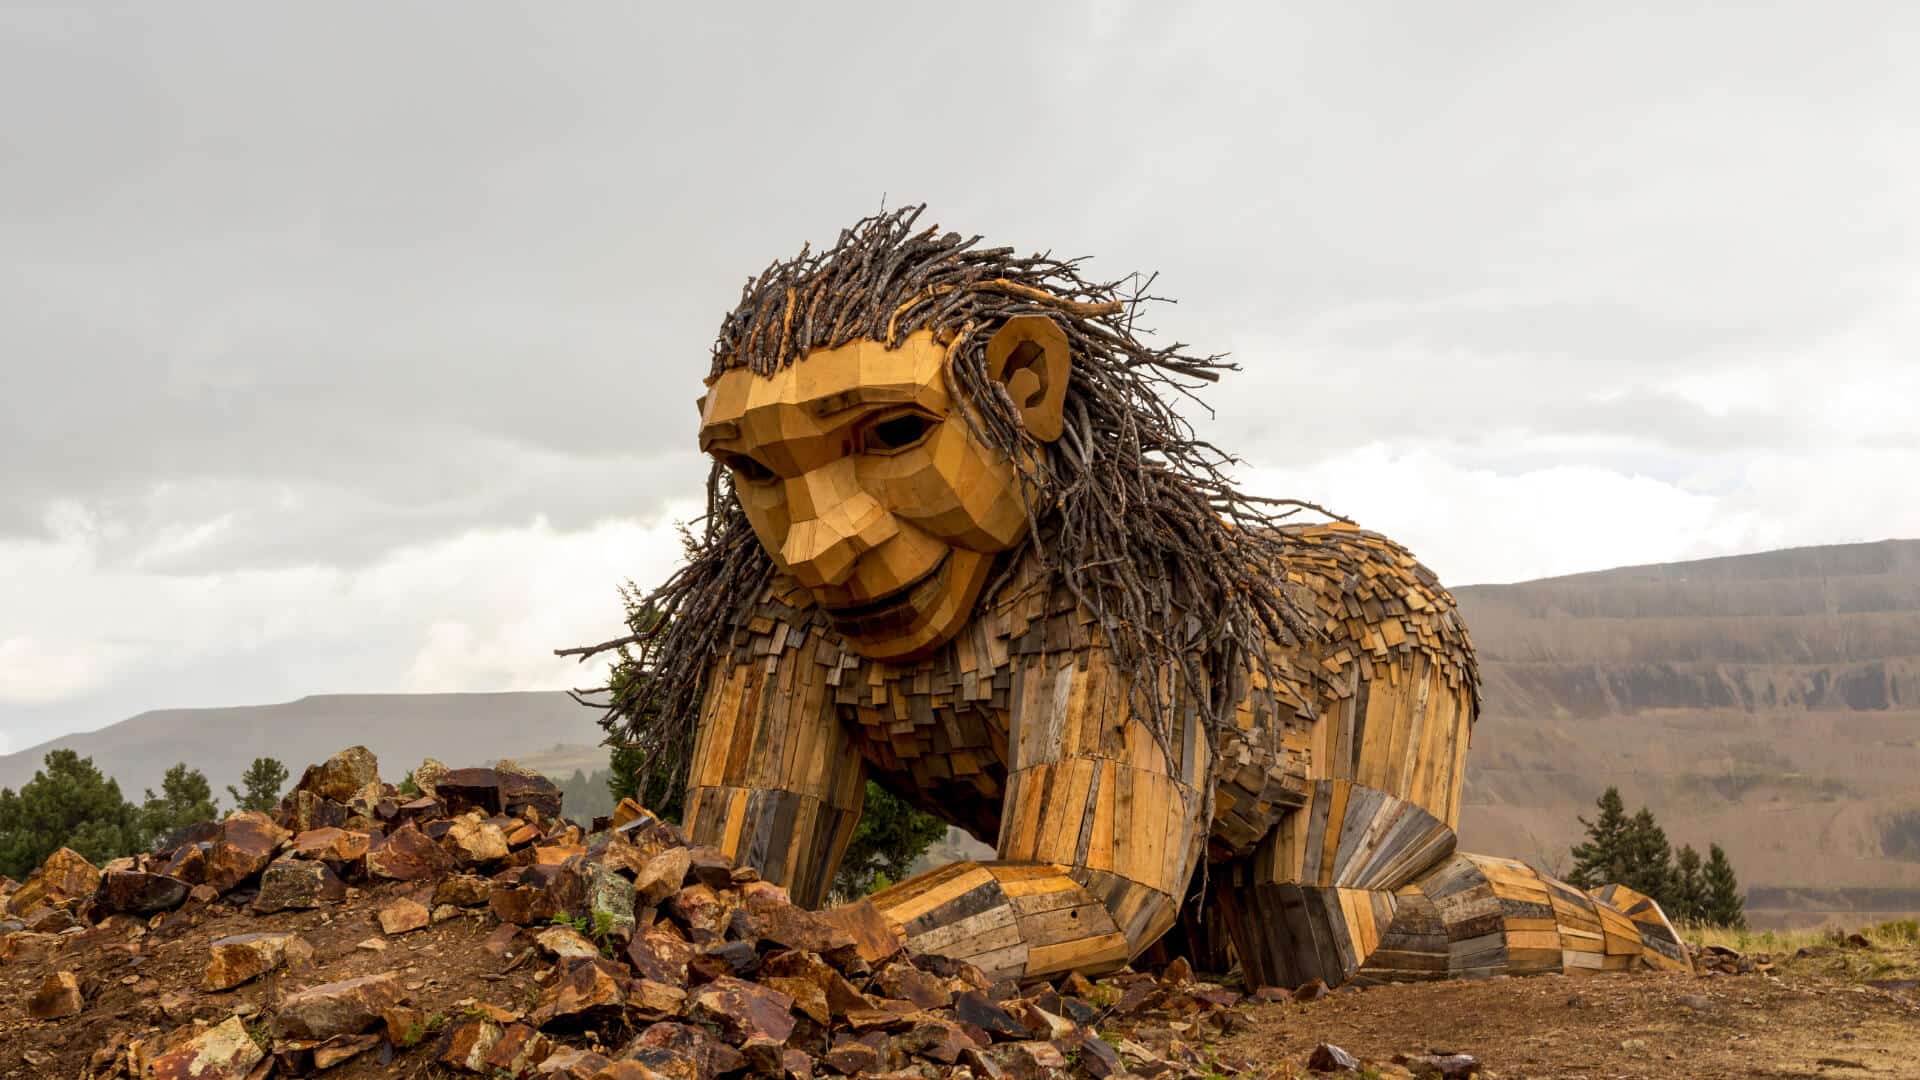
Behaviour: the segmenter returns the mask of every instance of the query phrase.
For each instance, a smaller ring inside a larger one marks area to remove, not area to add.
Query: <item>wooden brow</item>
[[[908,403],[918,400],[918,389],[895,386],[862,386],[815,398],[804,406],[814,417],[826,417],[858,406]]]

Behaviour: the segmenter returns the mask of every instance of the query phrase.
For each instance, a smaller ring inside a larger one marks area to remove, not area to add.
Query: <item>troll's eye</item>
[[[734,472],[737,477],[750,483],[767,483],[777,478],[773,471],[753,457],[740,453],[726,453],[719,455],[721,462]]]
[[[906,413],[887,418],[867,428],[862,437],[862,450],[866,452],[886,454],[898,452],[912,447],[924,440],[934,428],[936,422],[932,418],[916,413]]]

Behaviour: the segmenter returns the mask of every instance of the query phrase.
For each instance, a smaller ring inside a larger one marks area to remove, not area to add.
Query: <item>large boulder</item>
[[[451,771],[442,763],[430,757],[424,760],[410,775],[414,785],[424,797],[438,800],[438,783]]]
[[[555,970],[556,975],[529,1018],[539,1028],[576,1029],[619,1018],[624,1014],[627,1002],[626,987],[631,980],[611,963],[598,958],[562,960]]]
[[[715,1077],[737,1073],[750,1064],[744,1055],[698,1026],[666,1021],[647,1025],[620,1051],[618,1061],[639,1064],[654,1075],[673,1076]],[[763,1071],[761,1075],[780,1075],[776,1072]]]
[[[632,938],[627,950],[627,955],[634,968],[646,979],[683,988],[688,982],[688,966],[695,953],[693,947],[675,934],[656,929],[650,929]]]
[[[203,882],[218,892],[230,891],[265,869],[288,834],[264,814],[252,811],[238,811],[221,823],[219,833],[208,848]]]
[[[323,861],[341,866],[362,861],[372,845],[369,833],[357,830],[348,830],[336,827],[321,827],[303,831],[294,837],[289,853],[295,857]]]
[[[286,796],[280,807],[279,820],[282,825],[296,833],[347,826],[353,815],[347,806],[306,790],[295,790]]]
[[[592,865],[587,880],[587,907],[594,925],[606,927],[609,935],[619,942],[627,942],[636,928],[635,890],[627,878],[599,861]]]
[[[14,891],[8,903],[8,909],[15,915],[25,916],[44,906],[65,906],[93,894],[99,885],[100,870],[77,852],[63,847],[52,853],[32,875]]]
[[[84,1009],[85,1002],[81,987],[74,972],[62,970],[50,973],[27,999],[26,1013],[32,1018],[42,1020],[60,1019],[78,1014]]]
[[[159,872],[186,882],[191,887],[205,882],[206,857],[211,845],[211,839],[205,841],[182,844],[174,849],[164,857],[165,861],[159,865]],[[214,831],[217,836],[217,825]]]
[[[201,989],[210,992],[219,992],[238,986],[291,962],[310,957],[312,949],[305,941],[291,933],[251,933],[220,938],[211,942],[208,962],[203,974]]]
[[[501,811],[508,815],[532,817],[543,822],[550,822],[562,817],[562,793],[555,783],[543,775],[504,759],[495,763],[494,770],[498,778]]]
[[[451,874],[436,883],[432,897],[433,906],[448,905],[465,908],[487,906],[494,883],[486,878],[470,874]]]
[[[398,829],[371,848],[365,858],[367,873],[373,877],[408,880],[437,876],[452,868],[452,859],[428,835],[412,823]]]
[[[219,1024],[209,1027],[151,1060],[142,1075],[157,1080],[243,1080],[266,1055],[250,1036],[238,1015],[231,1017]]]
[[[270,1026],[275,1037],[301,1039],[325,1039],[344,1034],[358,1034],[369,1030],[382,1022],[384,1013],[403,1002],[404,992],[398,976],[392,971],[319,985],[287,996],[282,1002]]]
[[[510,853],[507,835],[501,827],[487,820],[476,812],[469,812],[454,820],[441,839],[441,844],[460,866],[470,868],[496,863],[507,858]]]
[[[308,766],[294,790],[308,792],[336,803],[345,804],[364,794],[369,787],[378,783],[378,762],[373,752],[363,746],[354,746],[341,751],[324,762]]]
[[[699,988],[691,997],[688,1015],[693,1019],[713,1025],[731,1042],[738,1044],[751,1039],[767,1039],[783,1043],[796,1026],[792,1014],[793,998],[777,990],[724,975]]]
[[[484,817],[501,813],[500,775],[490,768],[463,768],[447,770],[436,778],[433,792],[446,806],[447,813],[455,815],[478,809]]]
[[[122,913],[143,915],[172,910],[185,902],[191,886],[183,880],[170,876],[127,869],[117,869],[104,872],[94,895],[94,906],[100,913]]]
[[[346,893],[345,885],[327,863],[287,856],[272,861],[263,873],[260,890],[253,909],[260,913],[312,909],[326,903],[343,899]]]
[[[430,909],[412,898],[401,897],[393,901],[378,912],[377,920],[384,934],[391,936],[425,928],[429,925],[431,917]]]
[[[657,906],[680,891],[689,871],[691,856],[689,850],[682,846],[660,851],[642,865],[635,879],[636,903],[645,906]]]
[[[516,880],[498,882],[494,885],[489,902],[490,909],[500,921],[524,926],[551,923],[556,916],[570,915],[581,908],[586,900],[583,860],[576,859],[559,865],[539,865],[522,868]]]
[[[746,901],[735,914],[732,923],[739,932],[736,936],[789,948],[826,954],[838,949],[850,949],[856,944],[850,934],[818,915],[792,903],[781,889],[763,882],[752,882],[741,888]]]

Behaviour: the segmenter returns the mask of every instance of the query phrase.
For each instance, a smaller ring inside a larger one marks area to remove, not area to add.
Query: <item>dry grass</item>
[[[1844,945],[1850,934],[1857,933],[1866,938],[1876,949],[1896,949],[1920,946],[1920,920],[1909,919],[1884,922],[1855,930],[1832,927],[1785,930],[1750,931],[1683,923],[1678,929],[1683,940],[1695,946],[1721,946],[1741,952],[1792,953],[1802,948]]]
[[[1716,945],[1770,958],[1781,973],[1816,976],[1855,984],[1920,978],[1920,920],[1909,919],[1884,922],[1852,930],[1833,927],[1786,931],[1750,931],[1686,925],[1680,929],[1682,938],[1695,946]]]

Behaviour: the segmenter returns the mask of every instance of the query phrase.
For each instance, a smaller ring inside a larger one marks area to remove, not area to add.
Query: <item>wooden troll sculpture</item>
[[[1622,887],[1584,893],[1514,861],[1455,852],[1464,762],[1478,697],[1475,656],[1449,593],[1397,543],[1342,522],[1306,526],[1282,520],[1311,506],[1242,494],[1225,475],[1226,459],[1194,436],[1170,402],[1231,365],[1142,342],[1131,325],[1136,297],[1082,279],[1073,263],[974,246],[978,239],[916,228],[917,208],[863,220],[826,252],[775,264],[749,284],[719,333],[701,412],[700,447],[714,458],[707,518],[686,566],[649,599],[660,620],[630,639],[645,677],[615,688],[615,731],[687,771],[685,829],[818,906],[859,819],[866,779],[997,846],[996,860],[945,865],[867,898],[909,948],[968,960],[998,978],[1100,973],[1127,963],[1168,930],[1203,881],[1250,981],[1278,986],[1645,967],[1687,969],[1685,953],[1656,904]]]

